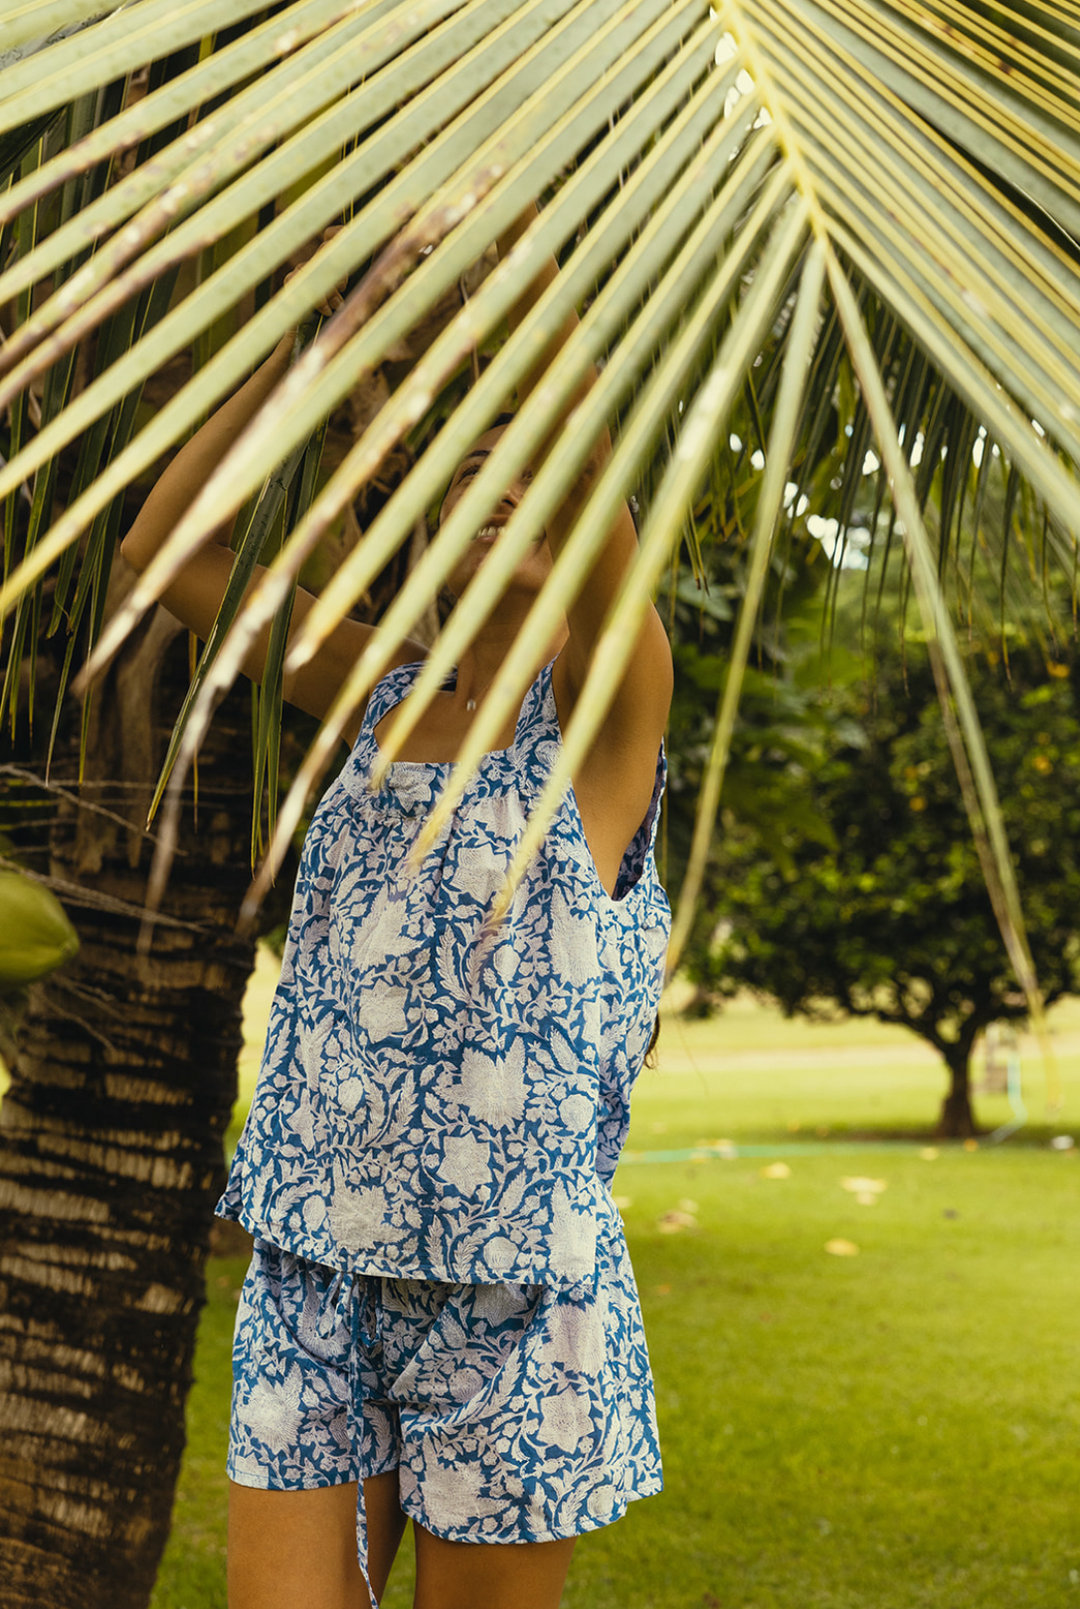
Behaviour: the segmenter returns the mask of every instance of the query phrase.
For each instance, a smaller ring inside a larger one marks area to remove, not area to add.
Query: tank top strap
[[[665,743],[661,739],[657,760],[653,792],[644,825],[647,835],[646,851],[650,854],[654,854],[660,816],[660,807],[666,786],[668,768]]]
[[[413,662],[389,669],[376,684],[369,695],[360,731],[362,737],[373,738],[374,730],[385,715],[405,698],[423,668],[423,662]]]
[[[553,660],[543,667],[525,693],[516,725],[512,749],[506,752],[511,755],[519,776],[536,787],[541,786],[556,757],[561,737],[552,684]],[[362,767],[375,745],[374,733],[381,720],[408,695],[423,669],[423,661],[392,668],[378,681],[370,694],[353,755],[354,760]],[[451,690],[455,681],[455,673],[450,673],[445,684]]]
[[[562,742],[552,682],[554,659],[542,668],[526,692],[522,704],[515,731],[514,752],[520,774],[536,787],[541,787],[554,762]]]

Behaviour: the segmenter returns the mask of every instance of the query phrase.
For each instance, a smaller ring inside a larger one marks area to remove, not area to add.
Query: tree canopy
[[[905,664],[895,655],[879,666],[876,678],[837,697],[848,704],[848,727],[828,738],[820,761],[803,774],[805,809],[829,824],[832,841],[791,821],[778,854],[730,817],[709,873],[711,937],[702,934],[689,958],[691,974],[721,995],[744,987],[769,994],[790,1014],[853,1013],[905,1026],[935,1046],[949,1068],[950,1084],[940,1117],[943,1134],[974,1133],[967,1072],[978,1033],[994,1020],[1025,1018],[1029,1008],[1005,951],[962,805],[926,654],[914,646]],[[976,703],[994,767],[1039,978],[1048,1003],[1080,986],[1080,732],[1073,673],[1055,660],[1049,676],[1039,655],[1015,652],[1006,667],[970,666]]]

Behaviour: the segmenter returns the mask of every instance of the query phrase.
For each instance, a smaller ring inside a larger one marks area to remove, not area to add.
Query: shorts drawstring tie
[[[363,1419],[364,1392],[362,1355],[373,1353],[382,1343],[382,1306],[377,1294],[377,1282],[348,1270],[341,1270],[330,1286],[326,1305],[318,1323],[319,1332],[326,1337],[341,1323],[347,1312],[352,1344],[349,1349],[348,1377],[350,1430],[355,1439]],[[364,1480],[358,1479],[356,1529],[358,1562],[372,1609],[380,1609],[369,1576]]]

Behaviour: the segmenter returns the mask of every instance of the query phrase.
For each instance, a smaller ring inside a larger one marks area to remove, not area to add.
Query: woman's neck
[[[459,658],[456,687],[453,696],[454,702],[463,704],[469,712],[478,706],[495,680],[502,665],[518,638],[520,622],[509,624],[500,622],[487,625]],[[533,680],[541,668],[557,655],[567,638],[568,633],[564,625],[547,643],[540,646],[532,658],[528,680]]]

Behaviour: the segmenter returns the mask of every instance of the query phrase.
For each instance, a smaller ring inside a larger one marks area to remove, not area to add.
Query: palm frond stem
[[[197,41],[262,8],[256,0],[139,0],[138,5],[117,7],[112,16],[94,26],[23,59],[5,73],[5,94],[0,103],[0,128],[12,128],[38,112],[60,108],[75,97],[181,47]],[[9,24],[6,20],[0,40],[6,42]]]
[[[713,839],[720,798],[751,643],[758,619],[775,538],[782,511],[789,466],[802,410],[805,381],[813,353],[825,274],[825,251],[820,241],[815,241],[804,261],[789,338],[785,345],[782,375],[767,450],[750,551],[750,561],[715,726],[712,746],[700,788],[690,850],[673,923],[666,964],[668,978],[676,972],[693,923]]]
[[[107,161],[210,102],[255,73],[269,73],[273,63],[297,50],[355,10],[359,0],[302,0],[285,13],[274,16],[227,45],[213,52],[178,76],[157,87],[42,165],[36,172],[18,180],[0,199],[0,223],[6,222],[62,183],[102,161]],[[173,153],[172,162],[180,166],[191,159],[193,148],[219,132],[226,105],[234,107],[238,96],[215,111],[213,125],[206,116],[187,132],[186,150]],[[131,187],[128,193],[146,199],[168,179],[171,170],[167,163],[153,173],[133,174],[113,187],[114,196],[124,184]],[[138,202],[127,201],[127,214],[137,210]],[[364,0],[365,10],[378,0]]]
[[[890,481],[903,532],[910,573],[927,633],[944,723],[984,877],[1011,964],[1025,995],[1041,1040],[1046,1037],[1041,997],[1027,939],[1022,907],[986,744],[947,610],[936,580],[929,537],[923,522],[909,468],[895,428],[884,387],[849,282],[833,250],[828,246],[827,266],[829,282],[868,409],[874,421],[876,437]]]
[[[36,359],[23,357],[64,326],[57,340],[71,345],[150,278],[213,244],[269,200],[276,198],[366,126],[414,95],[506,17],[520,0],[475,0],[444,29],[428,34],[457,0],[418,0],[405,31],[390,0],[380,0],[374,17],[349,18],[228,104],[217,116],[197,126],[193,138],[178,138],[151,164],[144,164],[102,198],[99,206],[49,237],[32,257],[16,263],[0,280],[0,300],[46,273],[56,263],[131,217],[74,277],[40,306],[4,349],[4,367],[23,361],[0,389],[0,406],[13,385],[25,385],[57,349],[53,342]],[[362,97],[346,95],[356,76],[359,57],[373,76]],[[470,99],[468,93],[455,102],[449,85],[443,120]],[[233,175],[244,188],[244,202],[237,202]],[[284,142],[263,161],[251,164],[278,141]],[[484,83],[483,72],[469,85],[474,95]],[[496,42],[491,54],[496,61],[505,59]]]
[[[1061,159],[1061,129],[1055,120],[1044,116],[1038,106],[1024,100],[1021,127],[1032,130],[1029,140],[1015,140],[1001,122],[1017,98],[1005,82],[998,84],[994,96],[988,96],[985,82],[956,55],[950,56],[950,76],[934,83],[869,37],[871,11],[862,6],[856,16],[849,7],[799,0],[800,24],[813,28],[815,10],[833,19],[825,33],[832,36],[833,50],[865,63],[872,76],[941,133],[962,148],[977,153],[983,162],[1030,196],[1074,235],[1080,237],[1080,184],[1074,172],[1067,179]],[[782,22],[791,15],[784,0],[763,0],[755,14]],[[743,30],[751,23],[742,1],[738,0]],[[888,21],[898,27],[898,12],[892,7]]]

